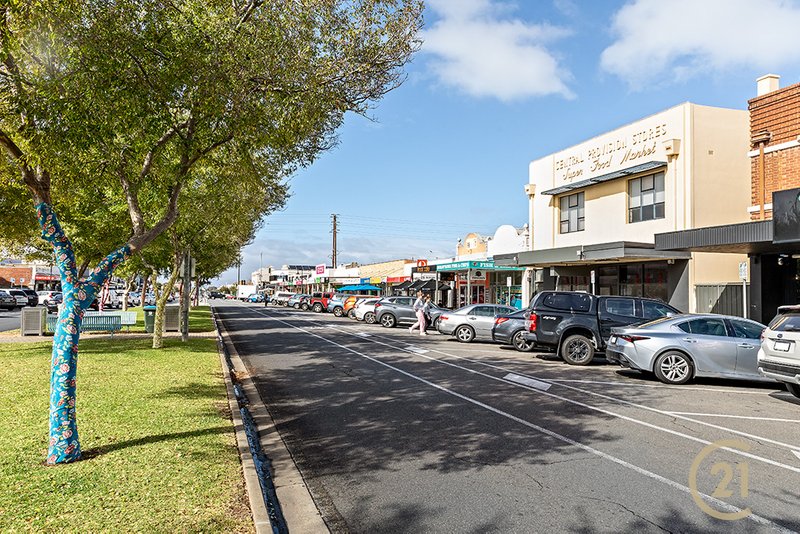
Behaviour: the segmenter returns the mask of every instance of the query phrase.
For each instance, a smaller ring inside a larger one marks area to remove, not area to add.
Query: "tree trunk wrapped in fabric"
[[[81,454],[77,428],[76,407],[76,385],[78,346],[83,315],[110,274],[130,254],[130,248],[126,245],[111,253],[96,266],[89,276],[82,280],[78,278],[75,257],[70,240],[66,236],[49,204],[41,203],[36,208],[43,238],[52,244],[61,278],[63,301],[56,326],[52,349],[49,429],[49,442],[47,464],[67,463],[79,459]]]

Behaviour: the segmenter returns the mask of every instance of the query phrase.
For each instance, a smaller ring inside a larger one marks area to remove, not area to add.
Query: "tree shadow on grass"
[[[188,399],[216,399],[223,400],[225,397],[220,385],[207,384],[194,382],[173,387],[165,390],[152,396],[154,399],[176,397]]]
[[[87,449],[82,452],[81,461],[90,460],[106,454],[120,450],[173,440],[197,437],[214,434],[222,434],[229,433],[233,431],[231,426],[220,426],[184,432],[180,432],[149,436],[104,445]]]

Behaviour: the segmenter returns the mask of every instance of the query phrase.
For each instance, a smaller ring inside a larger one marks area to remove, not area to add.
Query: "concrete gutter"
[[[315,533],[330,533],[291,455],[275,427],[274,422],[246,368],[238,354],[221,318],[217,317],[217,323],[222,339],[226,346],[237,380],[249,402],[249,409],[257,428],[262,449],[271,462],[273,479],[278,500],[290,532]],[[248,494],[256,532],[260,534],[273,533],[259,480],[246,435],[228,366],[224,354],[220,350],[220,356],[244,474],[246,490]]]

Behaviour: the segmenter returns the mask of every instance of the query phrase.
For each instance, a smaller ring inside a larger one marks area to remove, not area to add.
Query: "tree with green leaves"
[[[176,3],[157,0],[6,0],[0,8],[0,146],[4,152],[0,195],[22,214],[20,198],[26,191],[33,200],[36,216],[0,221],[23,238],[37,220],[42,237],[53,247],[65,297],[53,346],[48,464],[70,462],[80,458],[75,405],[77,352],[82,315],[114,268],[169,229],[177,219],[182,190],[209,177],[195,170],[219,152],[233,171],[246,171],[262,177],[266,186],[311,163],[318,154],[336,144],[335,134],[347,111],[366,114],[372,104],[403,81],[402,68],[416,48],[422,5],[418,0],[184,0]],[[119,239],[113,251],[85,272],[76,264],[75,244],[64,228],[85,230],[81,247],[91,247],[109,233]]]

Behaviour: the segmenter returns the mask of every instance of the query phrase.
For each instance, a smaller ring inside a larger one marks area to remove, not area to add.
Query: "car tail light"
[[[505,317],[499,317],[495,319],[495,324],[498,325],[499,325],[509,320],[509,318]]]
[[[531,332],[535,332],[537,328],[537,320],[538,318],[536,313],[531,313],[529,318],[528,325],[528,330]]]
[[[443,314],[439,316],[440,321],[442,321],[449,320],[449,316]]]
[[[635,343],[633,342],[638,341],[649,339],[650,338],[645,336],[631,335],[619,335],[618,338],[627,341],[631,343]]]
[[[376,302],[374,306],[374,310],[375,309],[379,308],[382,304],[380,302]]]

